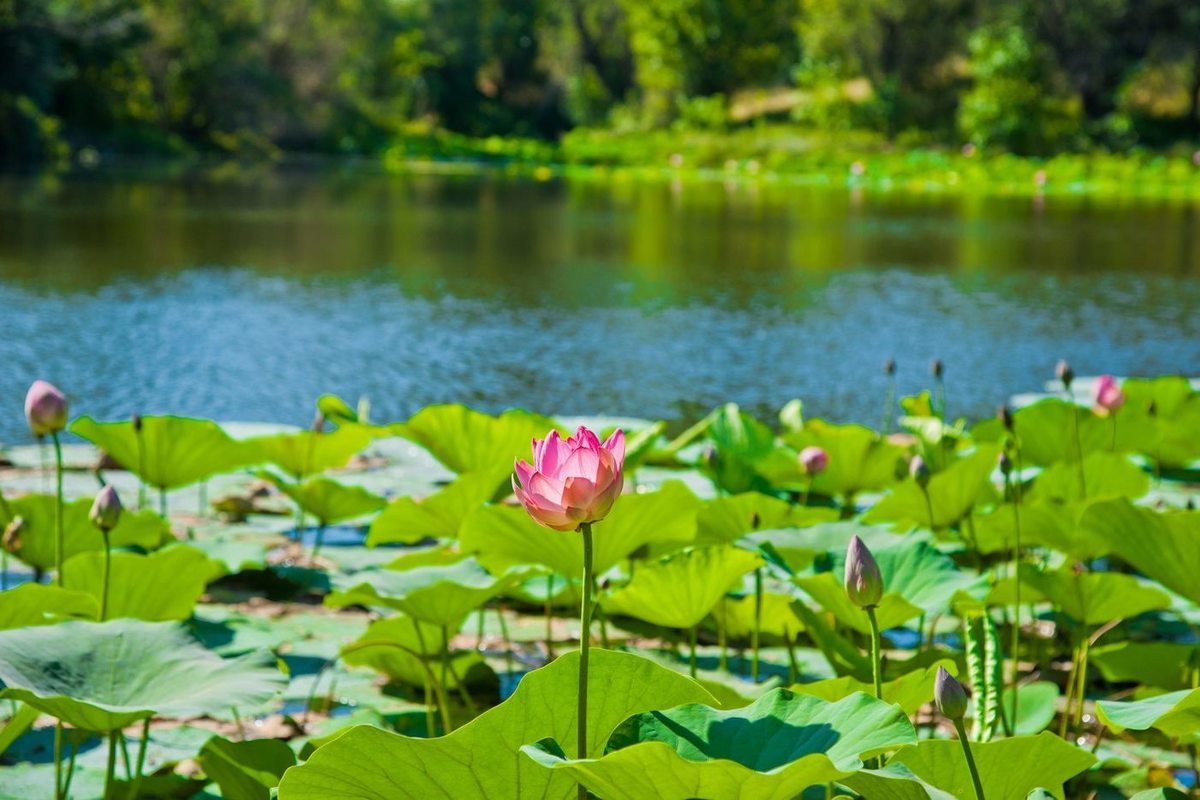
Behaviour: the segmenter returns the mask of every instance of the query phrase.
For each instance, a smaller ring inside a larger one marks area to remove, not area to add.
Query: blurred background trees
[[[267,155],[281,152],[378,153],[397,142],[439,133],[554,140],[577,126],[632,132],[669,127],[716,130],[771,121],[825,132],[870,131],[897,143],[973,144],[1031,154],[1090,148],[1163,147],[1200,140],[1200,3],[1190,0],[470,0],[0,0],[0,159],[18,163],[59,158],[74,149],[171,155],[198,150]]]

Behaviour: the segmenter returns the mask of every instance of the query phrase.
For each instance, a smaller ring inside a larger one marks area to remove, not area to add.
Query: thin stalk
[[[718,648],[719,646],[719,669],[722,673],[728,671],[727,641],[726,622],[725,618],[727,602],[726,597],[723,596],[720,602],[722,612],[717,618]]]
[[[754,616],[754,624],[751,634],[752,655],[751,666],[751,677],[753,682],[758,683],[760,672],[760,637],[763,601],[763,582],[762,567],[755,569],[754,584],[755,597]]]
[[[477,638],[476,649],[483,652],[484,634],[484,627],[486,606],[476,609],[477,619]]]
[[[1080,495],[1081,499],[1087,498],[1087,489],[1080,430],[1080,424],[1079,409],[1073,398],[1070,401],[1072,406],[1073,430],[1077,456],[1078,460],[1078,473],[1080,488]]]
[[[231,706],[231,710],[232,714],[238,734],[239,741],[245,741],[245,732],[240,715],[236,706]]]
[[[813,476],[809,476],[801,496],[800,505],[806,507],[810,496],[814,480]]]
[[[690,676],[694,681],[697,677],[697,626],[693,625],[689,631],[690,656],[689,657],[689,668]]]
[[[934,510],[930,494],[928,491],[927,487],[922,487],[921,490],[924,497],[927,512],[928,526],[932,532],[934,529]]]
[[[954,719],[954,724],[964,755],[972,779],[976,800],[985,800],[982,785],[962,719]]]
[[[316,558],[323,543],[323,539],[326,528],[326,523],[323,521],[318,521],[318,525],[313,550],[311,556],[314,560]]]
[[[592,603],[593,569],[593,540],[591,523],[584,523],[579,527],[583,538],[583,575],[582,584],[584,595],[581,604],[580,656],[577,689],[577,755],[581,760],[588,757],[587,743],[588,673]],[[581,783],[578,788],[578,800],[587,800],[587,790]]]
[[[450,634],[447,626],[442,624],[441,629],[443,644],[441,650],[441,676],[440,680],[443,688],[443,693],[448,685],[447,681],[450,664]],[[449,733],[453,728],[449,710],[447,707],[445,716],[448,724],[445,733]]]
[[[436,735],[436,728],[434,720],[433,703],[433,696],[431,686],[433,677],[429,668],[425,661],[425,657],[428,651],[426,645],[420,622],[414,619],[414,629],[416,633],[420,652],[417,656],[424,667],[423,679],[424,701],[426,708],[426,730],[429,737]]]
[[[168,513],[167,490],[165,487],[160,487],[159,492],[159,498],[160,514],[165,520],[169,517]]]
[[[104,795],[106,798],[112,796],[112,787],[114,782],[115,772],[116,754],[117,736],[115,731],[108,733],[109,744],[107,760]]]
[[[73,779],[79,747],[79,742],[76,742],[71,745],[68,760],[65,779],[62,792],[65,799],[70,797],[70,789]]]
[[[1111,428],[1112,432],[1110,447],[1110,451],[1115,452],[1117,439],[1117,416],[1115,412],[1111,412],[1112,424]]]
[[[874,606],[868,606],[865,610],[867,614],[871,631],[871,653],[873,672],[874,691],[876,698],[882,700],[881,645],[879,627]]]
[[[431,684],[438,697],[439,706],[442,711],[442,725],[448,729],[449,723],[446,713],[446,705],[443,687],[438,682],[432,670],[426,662],[424,645],[420,643],[421,653],[403,646],[394,641],[384,640],[369,640],[356,642],[343,649],[342,655],[364,649],[375,647],[391,647],[402,651],[414,657],[423,670],[427,685]],[[429,728],[428,733],[434,733],[431,719],[428,720]],[[431,704],[427,704],[428,709]]]
[[[945,386],[944,381],[941,377],[935,379],[935,388],[936,396],[935,407],[939,420],[945,422]]]
[[[799,674],[798,662],[795,650],[795,638],[785,630],[785,638],[789,663],[789,684],[795,684],[798,682]]]
[[[469,711],[472,717],[477,715],[477,708],[463,680],[459,675],[451,659],[449,666],[450,676],[454,679],[461,698]]]
[[[1021,601],[1021,581],[1019,571],[1021,548],[1021,529],[1019,503],[1019,497],[1013,488],[1010,475],[1005,475],[1005,482],[1010,494],[1010,499],[1013,505],[1014,525],[1014,541],[1012,553],[1012,573],[1014,581],[1014,600],[1010,651],[1011,663],[1011,684],[1013,695],[1011,726],[1014,732],[1017,728],[1019,701],[1018,685],[1019,681],[1019,653],[1021,629],[1020,617]]]
[[[208,507],[207,496],[207,491],[208,485],[207,481],[202,481],[198,489],[198,516],[202,518],[206,516]]]
[[[546,576],[546,596],[544,604],[545,630],[545,646],[548,659],[554,659],[553,644],[552,615],[552,599],[554,580],[553,573]]]
[[[140,426],[134,426],[137,449],[138,495],[138,510],[145,508],[147,502],[146,491],[146,484],[143,478],[144,470],[144,449],[142,433]]]
[[[63,734],[63,723],[57,720],[55,730],[54,743],[55,783],[55,796],[56,800],[61,800],[64,795],[62,776],[62,756]]]
[[[892,422],[896,391],[896,380],[894,375],[888,377],[888,384],[885,399],[882,429],[885,436],[890,433]]]
[[[63,489],[63,462],[61,444],[58,432],[52,433],[56,464],[56,494],[55,517],[56,545],[56,585],[62,587],[64,583],[63,563],[64,559],[64,512]]]
[[[134,778],[128,795],[127,800],[135,800],[138,796],[139,791],[144,769],[149,735],[150,723],[149,717],[144,720],[140,740],[136,765]]]
[[[121,751],[122,761],[124,767],[127,782],[132,780],[132,763],[129,755],[128,744],[123,729],[118,734]]]
[[[110,535],[108,529],[102,529],[102,533],[104,548],[104,559],[102,577],[102,594],[99,620],[102,622],[107,619],[107,615],[111,570],[111,558]]]
[[[1066,692],[1065,703],[1060,723],[1059,736],[1065,740],[1067,733],[1068,725],[1072,715],[1072,701],[1075,688],[1077,668],[1079,663],[1079,645],[1072,642],[1072,662],[1065,685]]]
[[[505,657],[507,674],[511,675],[513,671],[513,661],[512,644],[504,611],[504,606],[498,603],[496,610],[502,637],[505,647]]]
[[[1086,697],[1088,661],[1090,649],[1090,642],[1089,637],[1085,635],[1082,640],[1080,647],[1079,665],[1077,678],[1078,684],[1075,724],[1077,727],[1081,724]]]

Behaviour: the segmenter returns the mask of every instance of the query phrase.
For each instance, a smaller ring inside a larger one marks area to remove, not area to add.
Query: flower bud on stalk
[[[1012,432],[1015,426],[1015,421],[1012,410],[1005,404],[999,407],[997,415],[1000,420],[1007,431]]]
[[[1068,362],[1064,360],[1061,360],[1057,363],[1055,373],[1057,378],[1063,385],[1065,389],[1069,391],[1074,380],[1075,374]]]
[[[947,718],[953,720],[960,720],[966,715],[968,699],[964,686],[943,667],[939,667],[935,680],[934,691],[934,699],[938,709]]]
[[[1113,412],[1122,406],[1125,401],[1125,396],[1113,376],[1105,374],[1097,378],[1093,387],[1093,393],[1095,405],[1107,412]]]
[[[1012,474],[1013,467],[1013,463],[1007,452],[1001,452],[998,458],[998,465],[1001,472],[1006,477]]]
[[[806,475],[810,476],[815,476],[823,472],[828,467],[828,454],[824,449],[815,446],[811,446],[803,449],[799,454],[798,459],[801,467]]]
[[[89,519],[95,527],[106,533],[112,531],[118,524],[123,509],[119,496],[111,484],[105,486],[98,492],[89,513]]]
[[[886,376],[893,376],[896,372],[896,363],[894,359],[889,357],[884,361],[883,370]]]
[[[848,546],[845,563],[844,586],[850,601],[860,608],[873,608],[880,603],[883,593],[883,584],[879,566],[868,548],[858,535],[854,535]]]
[[[909,467],[909,473],[920,488],[925,489],[929,484],[931,477],[931,471],[922,457],[918,455],[912,458]]]
[[[931,361],[930,368],[931,375],[936,379],[941,379],[944,374],[944,365],[941,359],[935,358]]]
[[[37,437],[56,433],[65,429],[68,419],[68,403],[64,393],[48,382],[40,379],[34,381],[28,390],[25,402],[25,414],[32,433]]]

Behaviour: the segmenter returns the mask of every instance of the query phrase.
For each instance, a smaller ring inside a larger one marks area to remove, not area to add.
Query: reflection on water
[[[460,401],[491,409],[517,405],[558,413],[619,413],[680,419],[733,399],[767,416],[791,397],[803,397],[808,413],[875,422],[880,412],[883,358],[895,353],[905,391],[927,384],[926,365],[936,355],[946,361],[950,412],[986,415],[1010,392],[1038,389],[1058,358],[1069,357],[1081,373],[1194,371],[1200,360],[1200,207],[1162,202],[1119,203],[1050,198],[1042,205],[1008,198],[884,195],[757,185],[530,182],[491,177],[387,176],[368,169],[309,169],[215,173],[114,172],[63,179],[0,178],[0,306],[3,316],[0,440],[25,439],[19,403],[32,376],[50,377],[76,399],[76,411],[104,416],[162,412],[307,423],[317,394],[369,395],[379,418],[399,418],[429,402]]]

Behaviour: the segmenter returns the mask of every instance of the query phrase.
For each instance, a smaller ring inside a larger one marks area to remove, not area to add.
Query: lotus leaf
[[[84,592],[32,583],[28,583],[0,593],[0,630],[50,624],[65,620],[78,618],[95,619],[99,610],[96,598]]]
[[[975,507],[992,501],[996,493],[990,478],[996,468],[999,447],[992,445],[980,445],[972,454],[959,459],[932,477],[924,491],[911,478],[898,486],[863,516],[866,522],[905,521],[936,529],[948,527],[962,519]]]
[[[572,652],[523,677],[512,697],[448,735],[435,739],[409,738],[366,726],[356,727],[316,751],[305,764],[287,771],[279,787],[279,800],[329,800],[340,797],[361,800],[428,800],[435,797],[451,797],[457,800],[488,800],[505,797],[566,799],[574,796],[577,784],[566,775],[542,769],[519,752],[521,745],[550,737],[573,751],[576,745],[576,720],[574,713],[577,685],[578,653]],[[694,681],[632,654],[593,648],[590,659],[588,732],[589,753],[599,757],[617,724],[631,716],[654,708],[714,700]]]
[[[235,742],[215,735],[200,750],[198,760],[205,773],[219,785],[223,800],[269,800],[272,791],[285,771],[296,763],[296,756],[286,742],[273,739],[263,739]]]
[[[602,599],[601,604],[607,613],[628,615],[658,625],[676,628],[690,628],[701,622],[726,593],[739,584],[745,575],[763,563],[760,557],[750,552],[727,546],[689,549],[639,568],[628,584]]]
[[[76,728],[100,732],[116,730],[153,715],[180,718],[202,715],[228,718],[234,709],[254,710],[275,695],[287,681],[269,653],[258,653],[235,659],[223,659],[198,645],[178,624],[119,619],[100,623],[76,621],[0,632],[0,678],[5,685],[0,697],[21,701]]]
[[[508,410],[496,417],[458,405],[436,405],[424,408],[406,422],[393,426],[393,433],[413,441],[428,451],[446,467],[456,473],[487,472],[510,468],[517,457],[529,458],[531,439],[544,437],[556,424],[550,419],[521,410]]]
[[[495,498],[500,488],[507,485],[509,474],[506,468],[502,474],[492,471],[465,473],[437,492],[419,500],[409,497],[401,497],[391,501],[370,525],[367,540],[369,546],[390,543],[412,544],[428,538],[457,538],[466,517],[487,502]]]
[[[378,510],[384,506],[386,500],[361,487],[344,485],[330,478],[316,477],[297,484],[276,481],[276,485],[307,513],[312,515],[322,524],[331,524],[360,517]]]
[[[1116,732],[1128,729],[1137,730],[1157,729],[1170,737],[1195,742],[1200,738],[1200,689],[1186,689],[1133,701],[1098,701],[1097,708],[1100,721]]]
[[[5,508],[23,519],[24,525],[16,545],[15,555],[23,562],[38,569],[49,570],[55,566],[55,496],[36,494],[17,498],[0,507],[0,530],[12,520],[5,516]],[[124,512],[117,526],[109,533],[112,547],[137,547],[147,550],[153,550],[174,539],[162,517],[149,510]],[[103,539],[88,517],[92,501],[89,497],[64,503],[64,560],[84,552],[98,552],[103,550]]]
[[[113,553],[108,601],[108,619],[130,617],[150,621],[183,620],[189,618],[199,599],[219,568],[202,551],[180,543],[148,555],[125,552]],[[86,553],[73,557],[64,566],[66,588],[91,595],[99,605],[102,586],[104,557],[102,553]]]
[[[280,468],[293,479],[301,479],[333,469],[344,467],[354,455],[360,452],[369,445],[372,439],[371,432],[361,425],[346,424],[330,432],[300,431],[245,439],[243,445],[255,463],[270,463]]]

